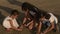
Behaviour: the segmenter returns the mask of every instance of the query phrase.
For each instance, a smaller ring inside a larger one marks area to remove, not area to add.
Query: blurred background
[[[17,20],[19,24],[21,24],[24,16],[24,12],[21,10],[21,6],[23,2],[28,2],[33,5],[42,10],[44,10],[48,12],[51,12],[55,14],[59,20],[59,23],[60,21],[60,0],[0,0],[0,34],[32,34],[27,28],[23,28],[25,29],[21,32],[12,30],[11,32],[5,32],[7,31],[3,28],[2,23],[5,17],[9,15],[11,12],[11,10],[15,9],[19,11],[20,13],[20,14]],[[60,34],[59,32],[49,32],[51,33],[47,33],[50,34]],[[58,24],[60,28],[60,23],[59,24],[58,22]]]

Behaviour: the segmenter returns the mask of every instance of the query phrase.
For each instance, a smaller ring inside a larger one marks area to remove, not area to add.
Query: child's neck
[[[15,18],[13,16],[9,16],[13,19]]]

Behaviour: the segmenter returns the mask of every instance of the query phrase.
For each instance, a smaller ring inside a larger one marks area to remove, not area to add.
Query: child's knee
[[[29,30],[32,30],[33,26],[34,25],[30,25],[29,28]]]
[[[32,30],[32,28],[29,28],[29,30]]]

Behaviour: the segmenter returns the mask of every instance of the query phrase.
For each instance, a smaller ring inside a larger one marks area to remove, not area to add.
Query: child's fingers
[[[40,33],[43,34],[45,33]]]
[[[24,26],[27,26],[25,23]]]

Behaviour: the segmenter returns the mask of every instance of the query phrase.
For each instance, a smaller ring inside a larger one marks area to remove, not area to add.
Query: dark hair
[[[12,10],[11,15],[19,15],[19,12],[16,10]]]
[[[24,2],[22,5],[22,10],[26,11],[27,9],[31,11],[33,11],[35,6],[27,2]]]
[[[39,14],[40,18],[45,17],[47,14],[47,12],[43,10],[39,10]]]
[[[46,16],[47,19],[49,18],[49,16],[46,11],[39,9],[37,7],[27,2],[25,2],[22,4],[22,10],[25,11],[28,9],[29,11],[32,11],[36,13],[36,16],[35,17],[39,19],[40,18]],[[37,17],[36,16],[37,16]],[[48,17],[47,16],[48,16]]]
[[[51,15],[49,14],[48,13],[45,17],[46,19],[50,19]]]

